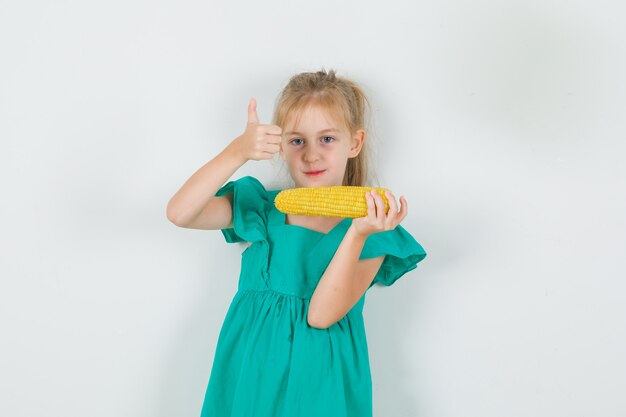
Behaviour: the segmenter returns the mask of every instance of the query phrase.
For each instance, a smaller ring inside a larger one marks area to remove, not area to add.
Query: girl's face
[[[296,187],[310,187],[342,185],[348,158],[354,158],[359,152],[365,138],[365,130],[359,129],[353,137],[339,120],[335,120],[326,110],[317,105],[306,106],[301,115],[299,124],[295,126],[295,118],[291,117],[287,119],[283,128],[283,136],[281,144],[280,156],[287,164]]]

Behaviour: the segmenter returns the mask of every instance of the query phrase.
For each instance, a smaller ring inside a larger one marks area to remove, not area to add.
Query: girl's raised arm
[[[189,178],[170,200],[167,206],[167,217],[171,222],[180,227],[211,230],[225,228],[232,222],[232,194],[220,197],[214,196],[217,191],[245,162],[234,150],[232,143],[215,157],[200,168]]]
[[[282,129],[275,125],[260,125],[256,110],[256,101],[252,98],[249,103],[248,110],[248,123],[245,132],[232,141],[225,149],[195,172],[183,185],[168,202],[166,213],[168,220],[180,227],[212,230],[217,229],[228,228],[232,222],[232,193],[219,197],[215,197],[216,193],[237,170],[249,160],[269,159],[280,150],[280,143],[282,136]]]

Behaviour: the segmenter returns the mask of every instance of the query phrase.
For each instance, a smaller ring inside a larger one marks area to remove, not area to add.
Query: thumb
[[[257,124],[259,123],[259,119],[256,112],[256,100],[252,97],[249,102],[248,111],[248,124],[253,124],[251,123]]]

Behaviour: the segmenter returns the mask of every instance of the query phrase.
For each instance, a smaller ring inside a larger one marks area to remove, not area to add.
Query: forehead
[[[287,116],[285,123],[285,129],[288,131],[293,130],[297,130],[301,128],[318,129],[325,129],[334,128],[340,130],[344,129],[344,123],[339,113],[333,109],[329,109],[318,104],[311,104],[305,106],[298,111],[297,109]]]

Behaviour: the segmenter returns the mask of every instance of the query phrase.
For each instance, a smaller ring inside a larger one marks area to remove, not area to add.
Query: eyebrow
[[[318,134],[322,133],[333,132],[339,132],[337,129],[333,128],[327,128],[329,129],[325,129],[318,132]],[[296,131],[291,131],[283,133],[286,135],[296,134],[303,135],[303,133]]]

